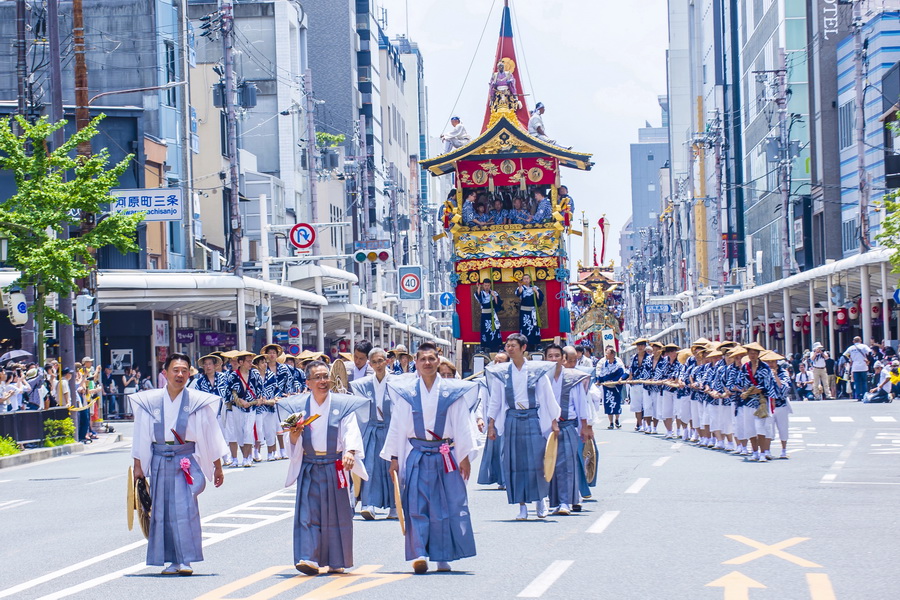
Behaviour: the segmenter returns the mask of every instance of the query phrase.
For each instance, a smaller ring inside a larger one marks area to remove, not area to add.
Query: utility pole
[[[47,0],[47,24],[50,74],[50,120],[55,123],[65,118],[63,105],[59,25],[58,0]],[[61,368],[70,368],[74,372],[75,355],[74,348],[74,331],[72,303],[71,294],[60,294],[58,300],[58,309],[61,314],[68,319],[69,323],[59,322],[57,328]],[[64,142],[64,132],[61,128],[53,133],[52,144],[54,149],[61,147]],[[69,238],[69,222],[64,222],[61,227],[60,238],[64,240]],[[76,398],[75,377],[70,379],[70,392],[72,398]]]
[[[312,92],[312,69],[306,69],[303,79],[304,93],[306,104],[307,146],[311,220],[313,224],[319,221],[317,195],[317,143],[314,117],[315,113],[315,102]],[[313,240],[312,255],[319,255],[319,243],[317,238]]]
[[[233,4],[232,0],[221,0],[221,26],[224,48],[224,70],[225,96],[224,100],[226,124],[226,133],[230,167],[230,185],[229,204],[233,274],[239,277],[243,277],[242,253],[241,249],[242,239],[242,230],[239,209],[239,179],[235,98],[235,82],[233,49],[234,31]]]
[[[366,117],[362,114],[359,118],[359,141],[358,148],[360,165],[357,209],[361,215],[357,217],[360,224],[359,240],[365,241],[369,240],[368,178],[369,163],[366,142]],[[371,300],[372,287],[371,280],[371,266],[363,261],[360,265],[360,290],[366,290],[367,296],[367,301]]]
[[[83,0],[72,0],[73,20],[74,82],[76,113],[75,117],[76,130],[80,131],[90,124],[88,76],[85,53]],[[99,315],[96,313],[90,324],[86,327],[84,343],[85,354],[93,357],[98,368],[102,364],[99,324]],[[90,267],[88,277],[79,282],[79,287],[86,290],[89,296],[97,299],[97,265]],[[96,215],[82,212],[80,228],[82,236],[89,234],[96,222]],[[91,141],[78,144],[77,155],[88,158],[92,153]],[[90,258],[96,261],[97,253],[96,248],[89,248]]]
[[[868,175],[865,158],[866,154],[865,140],[866,130],[864,97],[865,99],[865,62],[867,58],[862,39],[862,0],[855,0],[853,11],[854,50],[855,62],[855,93],[856,115],[857,159],[859,202],[859,253],[867,253],[870,249],[870,234],[868,209],[869,203],[869,194]]]
[[[779,67],[775,72],[777,94],[775,101],[778,108],[778,119],[780,147],[779,176],[782,205],[782,278],[787,277],[791,274],[791,257],[792,247],[790,243],[790,165],[791,161],[790,152],[790,144],[788,126],[786,63],[786,55],[784,49],[779,48]]]
[[[17,106],[18,114],[23,118],[27,118],[28,111],[31,103],[27,100],[28,78],[26,32],[26,0],[16,0],[16,34],[17,64],[16,68],[17,74]],[[35,332],[35,324],[33,316],[29,311],[27,320],[22,330],[22,349],[30,353],[37,358]],[[34,302],[35,295],[33,286],[29,286],[25,291],[27,304],[31,306]]]
[[[722,226],[723,186],[722,152],[723,147],[722,121],[720,111],[716,108],[713,125],[715,172],[716,184],[714,217],[716,230],[717,266],[716,280],[718,293],[720,297],[724,296],[724,246]]]
[[[16,0],[16,33],[17,37],[16,41],[17,59],[16,69],[17,75],[17,106],[18,112],[24,119],[26,116],[26,105],[27,56],[26,37],[26,4],[25,0]]]

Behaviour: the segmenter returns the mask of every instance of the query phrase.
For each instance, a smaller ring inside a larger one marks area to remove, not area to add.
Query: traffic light
[[[75,321],[76,325],[85,326],[93,324],[96,317],[96,306],[97,302],[96,298],[87,294],[81,294],[76,296],[75,315]]]
[[[392,253],[390,249],[379,249],[375,250],[359,250],[354,253],[354,260],[359,263],[362,263],[367,261],[373,263],[377,262],[386,263],[391,259]]]

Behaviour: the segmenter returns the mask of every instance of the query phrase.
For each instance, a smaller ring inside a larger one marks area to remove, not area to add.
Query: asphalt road
[[[370,599],[420,598],[569,598],[812,599],[897,599],[900,573],[890,566],[899,548],[896,508],[900,499],[900,404],[864,405],[850,401],[796,403],[791,428],[790,459],[758,464],[713,451],[632,432],[628,423],[619,431],[598,430],[601,472],[595,497],[585,503],[583,512],[561,517],[518,522],[502,491],[470,484],[470,501],[479,556],[454,563],[454,573],[413,576],[403,556],[403,542],[397,521],[354,522],[356,567],[348,574],[306,578],[292,568],[293,490],[282,488],[287,463],[260,464],[250,469],[226,470],[225,485],[201,495],[206,561],[194,565],[194,577],[165,578],[143,564],[145,544],[139,531],[127,531],[124,520],[125,471],[129,462],[129,439],[93,451],[0,471],[0,599],[104,598],[306,600],[347,596]]]

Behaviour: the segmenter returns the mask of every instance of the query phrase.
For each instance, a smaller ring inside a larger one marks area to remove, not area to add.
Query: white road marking
[[[671,446],[671,449],[674,450],[681,448],[684,444],[683,442],[679,441]]]
[[[806,423],[811,422],[811,418],[807,416],[796,416],[790,415],[789,418],[789,422],[794,423],[792,422],[802,423],[800,422]]]
[[[831,422],[836,422],[834,423],[843,422],[854,422],[854,418],[847,416],[831,416],[830,418]]]
[[[592,533],[599,534],[604,531],[620,513],[619,511],[606,511],[587,529],[587,533]]]
[[[650,480],[649,478],[639,478],[623,493],[628,494],[638,494],[641,490]]]
[[[654,467],[660,467],[664,465],[669,459],[670,461],[671,456],[667,456],[665,457],[661,457],[655,461],[652,465]]]
[[[832,482],[836,479],[837,475],[836,473],[830,473],[824,475],[821,480],[822,483]]]
[[[871,417],[874,422],[896,422],[896,419],[892,416],[873,416]]]
[[[147,540],[140,540],[41,576],[0,591],[0,598],[17,597],[24,591],[46,583],[146,545]],[[67,596],[96,586],[119,577],[139,571],[147,567],[143,562],[139,564],[96,578],[84,583],[44,597],[40,600],[50,600]],[[207,546],[229,538],[288,518],[293,516],[293,510],[287,510],[281,515],[269,515],[254,523],[241,524],[229,531],[221,533],[203,545]],[[251,509],[256,504],[282,495],[283,491],[279,490],[207,517],[200,520],[203,525],[229,526],[228,525],[209,522],[218,518],[227,518],[237,511]]]
[[[98,480],[92,481],[93,482],[88,482],[87,485],[91,485],[104,482],[109,481],[123,477],[123,475],[115,475],[109,477]]]
[[[865,429],[858,429],[847,446],[838,456],[831,468],[832,472],[824,475],[819,483],[842,483],[836,481],[838,473],[846,464],[853,451],[865,433]],[[815,444],[808,444],[812,446]]]
[[[2,502],[0,502],[0,510],[8,509],[13,508],[27,504],[34,501],[28,500],[20,499],[18,500],[13,500]]]
[[[571,560],[557,560],[552,563],[521,592],[517,597],[528,598],[539,598],[552,586],[574,562]]]

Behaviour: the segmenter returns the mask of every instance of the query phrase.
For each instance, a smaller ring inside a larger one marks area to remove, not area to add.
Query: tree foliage
[[[136,229],[143,216],[115,214],[100,218],[94,228],[84,236],[61,239],[60,235],[69,225],[80,222],[80,214],[102,215],[108,206],[110,189],[116,186],[133,155],[127,157],[112,167],[108,166],[109,155],[106,149],[91,156],[75,156],[75,150],[80,143],[88,143],[95,134],[102,115],[68,139],[56,150],[48,153],[49,141],[55,131],[65,126],[66,120],[51,124],[45,117],[31,124],[20,116],[0,120],[0,169],[13,172],[17,192],[3,204],[0,213],[0,237],[8,238],[8,266],[20,271],[20,277],[11,285],[20,287],[35,286],[35,303],[30,309],[41,332],[51,321],[70,322],[60,313],[45,305],[48,294],[70,294],[75,288],[77,279],[87,277],[95,262],[90,250],[111,245],[123,253],[137,250]],[[15,132],[14,123],[21,132]]]
[[[344,134],[332,134],[325,132],[318,131],[316,134],[316,144],[321,148],[326,148],[335,147],[344,142],[346,138]]]
[[[885,247],[896,250],[890,257],[890,261],[892,266],[892,272],[896,273],[900,273],[900,200],[898,200],[898,193],[894,191],[885,194],[881,202],[881,208],[884,212],[884,217],[881,224],[881,230],[876,236],[876,240]]]

